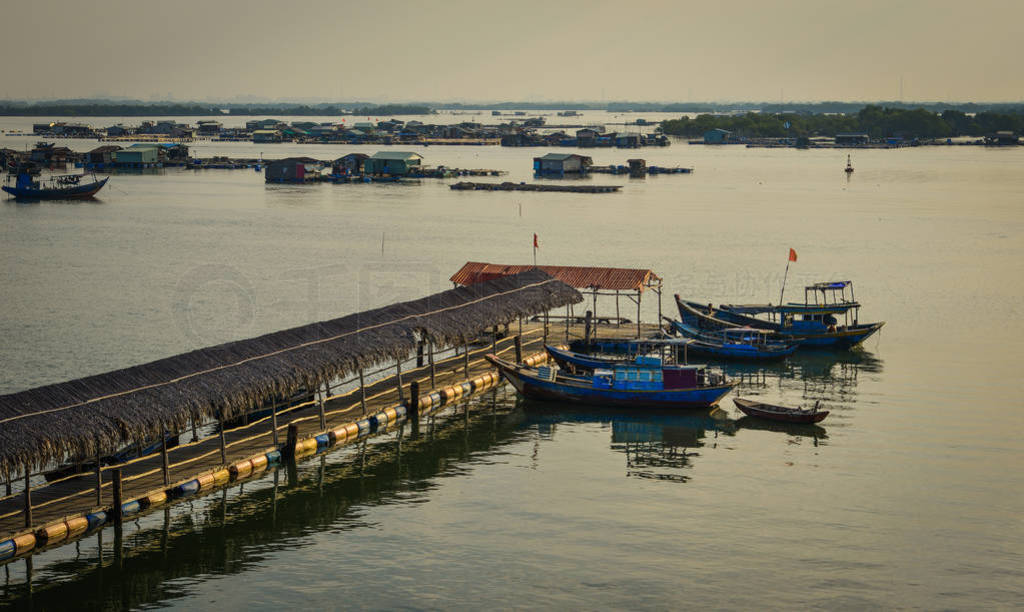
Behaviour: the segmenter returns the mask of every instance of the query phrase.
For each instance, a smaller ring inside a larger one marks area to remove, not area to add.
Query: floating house
[[[88,166],[103,166],[113,164],[115,160],[115,153],[123,148],[116,145],[105,145],[96,148],[86,153],[83,161]]]
[[[335,160],[332,164],[332,173],[336,175],[345,175],[350,176],[363,174],[364,170],[365,162],[369,157],[368,155],[359,153],[350,153]]]
[[[731,132],[720,128],[715,128],[704,132],[703,137],[704,144],[724,144],[731,141]]]
[[[640,148],[643,144],[643,140],[640,134],[617,134],[615,137],[615,146],[619,148]]]
[[[197,133],[203,135],[214,135],[219,134],[223,126],[222,123],[214,120],[202,120],[197,122]]]
[[[996,145],[1019,145],[1019,137],[1012,131],[997,131],[996,133],[985,138],[985,144]]]
[[[592,147],[596,146],[598,138],[601,136],[601,131],[591,128],[584,128],[576,131],[576,137],[578,146],[583,147]]]
[[[261,129],[253,131],[252,135],[254,143],[280,143],[283,139],[281,132],[277,130],[268,130]]]
[[[265,169],[265,181],[281,183],[301,183],[316,179],[321,161],[306,157],[292,157],[268,162]]]
[[[405,176],[414,168],[419,168],[422,164],[423,157],[417,153],[394,151],[384,151],[376,153],[364,161],[364,170],[366,174],[385,174]]]
[[[534,158],[534,174],[549,176],[563,176],[567,174],[586,174],[593,162],[591,157],[571,153],[550,153],[540,157]]]
[[[160,160],[160,147],[155,144],[134,144],[130,147],[113,152],[113,162],[120,166],[131,167],[150,167],[156,165]]]

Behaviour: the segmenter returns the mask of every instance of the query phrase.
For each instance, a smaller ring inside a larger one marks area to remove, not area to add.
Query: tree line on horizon
[[[346,106],[339,104],[247,104],[225,105],[202,103],[162,103],[71,101],[60,101],[44,103],[0,103],[0,116],[60,117],[65,116],[100,117],[191,116],[243,116],[266,115],[311,116],[338,115],[364,116],[401,115],[418,115],[432,113],[431,107],[419,104],[385,104],[381,105],[365,104],[358,107]]]
[[[874,139],[893,137],[918,138],[944,138],[960,136],[985,136],[1000,131],[1024,132],[1024,108],[1008,112],[982,111],[972,115],[961,110],[949,109],[937,112],[921,108],[909,109],[867,105],[854,114],[818,114],[749,112],[741,115],[701,114],[694,118],[685,117],[661,122],[661,129],[665,134],[687,137],[697,137],[712,129],[725,129],[740,137],[769,138],[832,136],[842,133],[865,133]]]

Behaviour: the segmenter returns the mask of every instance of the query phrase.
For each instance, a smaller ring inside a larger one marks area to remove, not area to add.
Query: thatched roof
[[[537,269],[531,271],[343,317],[206,348],[112,372],[0,396],[0,472],[27,463],[39,465],[68,456],[93,456],[96,440],[107,450],[141,439],[158,437],[162,426],[177,431],[185,430],[191,418],[212,418],[222,409],[227,419],[254,405],[303,387],[314,388],[326,381],[407,355],[415,349],[418,338],[428,338],[441,346],[459,343],[493,326],[583,300],[577,291]]]

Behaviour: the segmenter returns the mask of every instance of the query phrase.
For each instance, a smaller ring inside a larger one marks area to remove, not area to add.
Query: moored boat
[[[851,280],[819,283],[805,287],[805,302],[776,305],[721,305],[716,309],[710,304],[687,301],[675,295],[681,318],[685,321],[695,311],[699,314],[705,328],[717,326],[721,329],[742,326],[773,331],[786,341],[800,341],[800,347],[849,349],[860,344],[884,326],[884,322],[860,324],[858,320],[860,304],[854,300]],[[757,315],[767,315],[768,319],[760,319]],[[845,320],[840,324],[839,317]]]
[[[748,416],[757,417],[776,421],[792,423],[818,423],[828,416],[829,410],[819,410],[817,403],[812,409],[793,408],[769,404],[736,397],[733,400],[738,409]]]
[[[617,364],[609,368],[595,369],[592,375],[573,375],[563,372],[556,367],[533,368],[509,362],[488,354],[487,359],[498,368],[501,374],[525,397],[539,400],[578,403],[600,406],[673,409],[680,408],[704,408],[713,406],[736,385],[717,372],[708,372],[704,366],[671,366],[636,364]]]
[[[36,180],[27,172],[19,172],[14,185],[2,185],[2,190],[18,199],[37,200],[87,199],[94,196],[107,182],[108,178],[98,179],[94,176],[92,182],[82,183],[81,179],[84,175],[71,175],[55,176],[45,181]]]
[[[783,359],[794,353],[800,344],[800,340],[789,338],[784,340],[773,331],[748,327],[725,327],[718,331],[705,331],[680,321],[672,321],[672,329],[683,336],[693,340],[687,347],[688,354],[727,360],[758,361],[767,361]]]

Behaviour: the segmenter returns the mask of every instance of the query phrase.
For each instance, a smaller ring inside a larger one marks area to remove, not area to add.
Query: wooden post
[[[464,340],[465,344],[464,345],[464,369],[465,375],[468,380],[469,376],[469,346],[468,341]]]
[[[593,312],[588,310],[585,314],[585,346],[589,347],[591,344],[592,320],[593,316]]]
[[[410,399],[407,410],[407,416],[411,423],[414,436],[419,427],[419,399],[420,395],[419,382],[413,380],[410,384]]]
[[[6,480],[5,487],[6,491],[4,494],[8,496],[12,494],[12,488],[11,473],[9,467],[6,472]]]
[[[637,326],[637,337],[640,338],[641,336],[641,323],[640,319],[641,317],[641,294],[639,290],[637,290]]]
[[[96,451],[95,484],[96,486],[96,502],[97,506],[102,505],[102,481],[101,458],[100,445],[98,437],[95,439]]]
[[[293,423],[288,424],[286,443],[284,450],[284,453],[289,457],[294,457],[298,439],[298,425]]]
[[[436,386],[436,372],[434,356],[433,343],[431,340],[428,345],[428,358],[430,369],[430,383],[432,391]]]
[[[366,401],[366,393],[364,377],[364,372],[363,368],[359,368],[360,394],[361,392],[360,401],[363,416],[367,413]]]
[[[191,424],[192,442],[198,440],[196,420],[195,416],[190,417]]]
[[[620,305],[619,298],[620,297],[619,290],[616,290],[615,295],[616,317],[616,327],[621,326]]]
[[[420,340],[417,344],[417,350],[416,367],[418,368],[423,367],[424,363],[424,341]]]
[[[568,304],[566,307],[566,316],[565,337],[565,341],[567,345],[569,344],[570,334],[570,329],[571,313],[570,309],[572,304]]]
[[[655,291],[657,291],[658,299],[658,325],[660,329],[662,322],[663,318],[662,309],[662,291],[660,287]]]
[[[220,433],[219,437],[220,441],[220,448],[222,464],[227,464],[226,449],[226,442],[225,425],[223,417],[223,410],[221,409],[218,413],[219,427]]]
[[[404,402],[402,374],[401,371],[401,358],[397,358],[396,363],[397,389],[399,403]]]
[[[272,438],[274,447],[279,448],[278,420],[277,419],[277,403],[276,398],[272,405]]]
[[[518,335],[522,337],[522,327],[523,317],[519,315],[518,320]]]
[[[165,487],[169,486],[169,462],[167,446],[167,432],[166,428],[163,424],[161,427],[161,452],[162,464],[163,480]]]
[[[112,518],[115,525],[120,525],[122,521],[122,474],[120,468],[115,468],[111,470],[112,484],[112,496],[113,500],[112,513]]]
[[[546,345],[548,344],[548,337],[549,315],[549,311],[546,310],[544,313],[543,326],[543,344]]]
[[[492,352],[496,357],[497,353],[496,345],[498,332],[498,325],[494,325],[492,331]]]
[[[319,411],[319,416],[321,416],[321,431],[327,431],[327,412],[324,407],[324,392],[317,389],[319,393],[319,400],[316,404],[316,406]]]
[[[32,506],[31,497],[30,474],[30,467],[27,463],[25,466],[24,485],[24,501],[25,527],[27,528],[32,526]]]
[[[520,335],[514,336],[514,356],[516,365],[522,363],[522,340]]]

